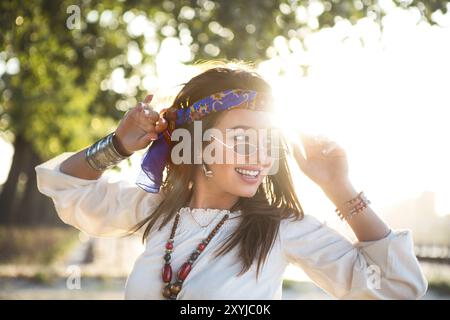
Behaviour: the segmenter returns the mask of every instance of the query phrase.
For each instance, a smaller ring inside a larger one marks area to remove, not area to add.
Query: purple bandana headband
[[[190,123],[196,120],[200,120],[209,113],[239,108],[254,110],[267,110],[268,106],[272,105],[272,98],[266,93],[249,90],[235,89],[228,89],[211,95],[196,102],[190,106],[178,109],[173,107],[161,110],[160,115],[168,121],[168,128],[163,132],[159,134],[157,139],[150,146],[143,158],[141,165],[141,169],[136,180],[136,184],[146,191],[153,193],[158,193],[161,187],[164,168],[166,167],[169,157],[170,138],[173,131],[178,127],[184,124]]]

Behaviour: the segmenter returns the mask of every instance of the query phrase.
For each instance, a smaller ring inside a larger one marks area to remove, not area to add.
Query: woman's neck
[[[229,210],[236,204],[239,199],[239,196],[226,192],[210,181],[204,176],[203,171],[197,168],[192,191],[192,195],[188,204],[189,208],[218,209],[225,210]]]
[[[238,200],[238,196],[227,193],[221,192],[220,193],[209,190],[198,190],[194,189],[193,194],[189,202],[188,206],[191,208],[201,208],[208,209],[206,208],[215,209],[230,210],[233,206]]]

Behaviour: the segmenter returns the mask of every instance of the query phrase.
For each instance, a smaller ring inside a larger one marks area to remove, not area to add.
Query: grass
[[[54,262],[70,250],[76,244],[78,237],[78,231],[70,228],[52,227],[28,227],[6,226],[0,226],[0,264],[41,264],[46,265]]]

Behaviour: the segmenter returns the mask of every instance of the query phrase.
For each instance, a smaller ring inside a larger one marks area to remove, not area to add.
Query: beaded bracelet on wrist
[[[371,202],[367,199],[362,191],[356,196],[356,197],[348,201],[340,208],[336,208],[335,211],[337,213],[341,220],[346,220],[350,219],[357,214],[363,211]],[[347,211],[349,212],[345,215],[344,215],[343,211]]]

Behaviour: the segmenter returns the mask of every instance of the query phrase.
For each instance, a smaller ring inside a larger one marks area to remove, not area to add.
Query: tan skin
[[[158,112],[151,110],[144,110],[144,104],[148,107],[153,97],[149,94],[144,101],[128,111],[121,120],[118,127],[115,131],[117,139],[114,140],[115,147],[122,155],[130,155],[134,152],[146,148],[152,140],[157,138],[158,133],[163,131],[167,128],[167,124],[164,119],[160,119]],[[93,180],[97,179],[104,173],[101,171],[97,171],[91,168],[85,160],[84,154],[86,149],[83,149],[61,163],[60,167],[61,171],[70,175],[84,179]]]
[[[338,207],[347,201],[355,197],[358,193],[348,177],[348,163],[345,151],[337,143],[325,140],[326,144],[300,132],[298,141],[293,141],[294,156],[302,171],[313,181],[318,184],[328,198]],[[256,183],[245,183],[235,169],[246,167],[245,160],[238,157],[239,164],[210,164],[209,168],[213,173],[213,177],[207,179],[200,166],[197,166],[194,181],[195,186],[193,196],[189,204],[191,208],[207,208],[230,209],[239,197],[250,197],[255,194],[259,185],[273,164],[273,160],[269,157],[256,157],[256,163],[252,162],[252,167],[257,166],[262,170]],[[117,138],[114,142],[116,147],[122,154],[130,155],[136,151],[146,148],[157,135],[168,127],[164,119],[160,119],[159,114],[153,110],[146,112],[141,103],[136,106],[128,111],[115,131]],[[270,114],[265,112],[239,109],[226,111],[215,128],[223,132],[223,137],[230,137],[225,143],[233,144],[233,135],[225,135],[226,129],[241,126],[251,127],[257,129],[270,127]],[[390,229],[369,206],[351,219],[348,222],[359,241],[369,241],[381,239],[387,235]],[[102,173],[94,170],[87,164],[84,158],[84,149],[65,160],[61,165],[61,171],[67,174],[84,179],[98,179]],[[149,96],[144,101],[147,107],[153,97]],[[328,153],[322,153],[324,146]],[[234,152],[227,148],[224,152]],[[304,152],[300,148],[301,142]],[[214,140],[210,143],[219,143]]]
[[[195,208],[208,208],[229,209],[236,203],[239,197],[252,197],[256,192],[264,177],[270,169],[274,160],[268,157],[257,158],[256,153],[254,159],[248,159],[244,156],[234,154],[236,162],[232,163],[216,164],[218,163],[208,164],[209,168],[213,173],[213,177],[207,178],[204,174],[202,169],[198,166],[196,170],[194,185],[195,185],[193,196],[189,205]],[[214,128],[219,130],[222,134],[221,141],[229,145],[233,145],[238,137],[245,136],[245,131],[249,128],[262,129],[270,128],[271,115],[267,112],[244,110],[246,109],[234,109],[236,110],[225,111]],[[236,168],[247,169],[253,169],[258,168],[262,171],[258,176],[255,183],[250,184],[242,181],[241,176],[235,170]],[[225,147],[215,139],[212,139],[215,148],[222,148],[224,157],[229,153],[233,151]]]

